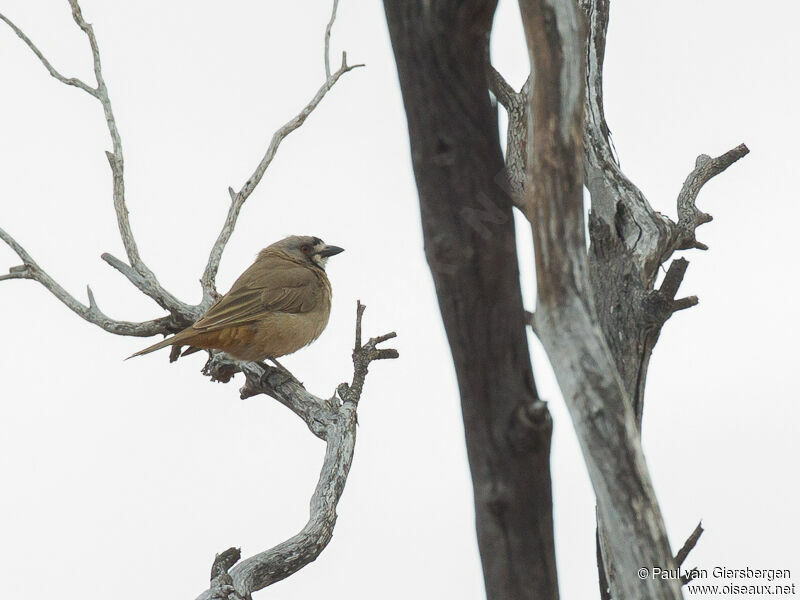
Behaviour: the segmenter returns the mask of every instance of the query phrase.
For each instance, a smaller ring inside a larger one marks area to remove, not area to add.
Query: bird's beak
[[[336,255],[344,251],[344,249],[337,246],[327,245],[317,253],[319,256],[325,258]]]

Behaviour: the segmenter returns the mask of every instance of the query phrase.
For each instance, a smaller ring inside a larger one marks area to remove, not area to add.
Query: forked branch
[[[180,301],[162,287],[154,274],[141,259],[130,225],[125,198],[124,173],[124,163],[121,140],[102,71],[99,47],[92,26],[85,21],[77,0],[68,0],[71,7],[74,21],[87,37],[91,52],[96,83],[94,88],[79,79],[65,77],[57,71],[29,37],[8,18],[0,13],[0,19],[8,25],[39,59],[51,75],[62,83],[79,88],[98,100],[102,106],[112,145],[112,151],[106,153],[112,173],[113,183],[113,204],[122,241],[131,266],[126,274],[138,289],[154,300],[163,308],[171,313],[174,320],[189,323],[198,316],[195,309],[189,305]]]
[[[674,248],[679,250],[694,248],[708,250],[708,246],[696,240],[696,230],[699,226],[712,220],[712,216],[699,210],[696,206],[697,196],[704,185],[711,179],[725,170],[734,163],[750,152],[745,143],[740,145],[718,157],[714,158],[704,154],[697,157],[694,170],[688,175],[677,198],[678,214],[678,221],[675,225],[675,237]]]
[[[527,107],[532,83],[532,76],[528,77],[519,92],[516,92],[500,73],[490,64],[488,77],[489,89],[506,110],[508,118],[505,159],[505,180],[497,183],[506,185],[516,207],[522,209],[522,196],[525,184],[527,163],[527,144],[530,112]]]
[[[262,394],[273,397],[289,408],[303,420],[312,432],[326,442],[326,449],[319,480],[311,499],[309,520],[298,534],[272,548],[225,569],[213,568],[210,588],[199,596],[197,600],[210,600],[222,594],[227,598],[232,593],[234,598],[248,598],[251,593],[286,578],[317,558],[330,540],[336,520],[336,508],[344,488],[352,461],[356,434],[357,410],[368,368],[373,361],[398,358],[398,352],[393,349],[377,348],[378,344],[397,336],[394,332],[372,338],[365,344],[361,345],[361,327],[365,306],[358,302],[356,316],[356,341],[353,353],[354,374],[351,383],[341,383],[331,399],[320,398],[309,393],[294,376],[282,369],[261,364],[234,361],[224,354],[217,354],[207,364],[205,372],[212,377],[228,379],[237,371],[243,372],[247,380],[241,390],[242,399]],[[216,565],[226,552],[215,558]],[[236,553],[232,547],[227,553]]]

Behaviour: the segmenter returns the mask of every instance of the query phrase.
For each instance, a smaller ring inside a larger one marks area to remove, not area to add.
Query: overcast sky
[[[706,531],[689,565],[788,568],[800,584],[797,353],[798,91],[798,4],[789,1],[679,0],[670,3],[615,0],[612,7],[606,66],[606,112],[623,168],[657,209],[674,217],[677,192],[699,153],[718,155],[745,141],[752,153],[703,188],[698,204],[716,218],[697,234],[711,251],[685,253],[691,263],[681,293],[700,296],[700,305],[668,321],[652,359],[645,403],[644,449],[675,549],[702,517]],[[295,534],[305,523],[324,448],[297,417],[268,397],[238,401],[237,384],[211,384],[198,373],[206,358],[199,353],[169,366],[166,351],[126,362],[121,360],[151,341],[112,336],[76,317],[33,281],[0,283],[0,572],[4,596],[18,598],[193,598],[206,587],[213,554],[236,545],[248,556]],[[246,207],[220,267],[219,287],[225,291],[261,248],[288,234],[314,234],[348,250],[328,263],[335,297],[329,328],[315,344],[283,361],[311,391],[323,397],[351,376],[350,356],[356,298],[366,303],[365,331],[373,335],[396,329],[400,360],[373,365],[359,410],[359,437],[333,540],[317,561],[259,597],[298,600],[321,594],[357,599],[456,598],[478,600],[483,594],[457,388],[422,245],[403,109],[381,3],[342,0],[331,49],[367,66],[344,76],[303,127],[289,137]],[[128,205],[142,256],[169,290],[188,302],[200,300],[199,277],[228,207],[227,186],[238,189],[256,166],[273,132],[308,101],[324,80],[323,35],[330,8],[327,2],[82,1],[84,15],[95,27],[126,153]],[[91,97],[54,80],[5,25],[0,30],[0,222],[54,278],[82,300],[89,282],[103,311],[124,320],[150,319],[164,313],[98,258],[103,251],[124,257],[112,209],[107,134],[100,107]],[[553,475],[560,589],[566,600],[596,598],[593,495],[566,410],[540,344],[530,337],[536,380],[554,415]],[[61,72],[91,80],[91,60],[85,38],[72,21],[66,0],[0,0],[0,10],[26,31]],[[492,42],[493,63],[517,87],[529,69],[517,7],[502,0]],[[517,221],[526,305],[533,307],[531,234],[523,221]],[[1,247],[0,271],[19,262],[9,249]]]

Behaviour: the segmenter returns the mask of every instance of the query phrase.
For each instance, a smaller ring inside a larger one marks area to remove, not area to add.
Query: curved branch
[[[697,196],[704,185],[711,179],[725,170],[734,163],[750,152],[745,144],[741,144],[722,155],[713,159],[709,156],[704,154],[697,157],[695,167],[686,179],[678,196],[677,202],[678,210],[678,221],[675,228],[675,236],[674,249],[679,250],[693,248],[707,250],[708,246],[696,240],[696,230],[699,226],[712,220],[712,216],[697,209],[696,204]]]
[[[323,399],[310,394],[288,371],[255,363],[234,362],[224,355],[215,355],[206,366],[206,374],[226,380],[238,369],[246,375],[246,382],[241,392],[243,398],[263,393],[277,399],[302,418],[314,434],[326,441],[326,450],[319,480],[311,499],[309,520],[299,533],[274,547],[248,558],[221,574],[218,569],[212,569],[211,587],[201,594],[197,600],[211,600],[222,592],[235,598],[249,598],[252,593],[288,577],[317,558],[330,541],[337,517],[336,508],[345,486],[354,453],[357,419],[357,409],[370,363],[376,360],[399,358],[396,350],[376,348],[378,344],[395,337],[395,332],[372,338],[362,346],[360,337],[364,306],[358,301],[356,320],[356,343],[353,352],[354,375],[351,384],[341,383],[332,399]]]
[[[8,245],[19,257],[23,261],[22,265],[10,268],[8,275],[0,276],[0,281],[12,279],[29,279],[39,282],[67,307],[85,320],[96,325],[113,334],[140,337],[145,337],[161,334],[173,333],[181,329],[183,325],[170,316],[143,322],[136,322],[120,321],[112,319],[103,313],[98,307],[91,290],[87,285],[88,306],[80,302],[70,294],[38,265],[27,251],[11,236],[0,228],[0,239]]]
[[[343,74],[364,65],[347,65],[346,53],[343,52],[341,65],[337,71],[330,73],[329,48],[330,31],[335,20],[339,0],[334,0],[331,18],[326,28],[325,41],[325,58],[326,80],[314,96],[299,113],[276,131],[273,135],[266,152],[252,174],[238,192],[228,187],[231,203],[221,231],[211,250],[201,281],[203,292],[203,300],[201,305],[205,310],[217,297],[215,281],[222,255],[235,227],[241,208],[261,180],[265,172],[274,158],[281,143],[286,137],[301,126]]]

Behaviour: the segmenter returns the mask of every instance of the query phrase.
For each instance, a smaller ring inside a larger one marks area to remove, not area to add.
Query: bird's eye
[[[309,254],[310,253],[312,249],[311,246],[306,244],[301,247],[301,251],[305,254]]]

